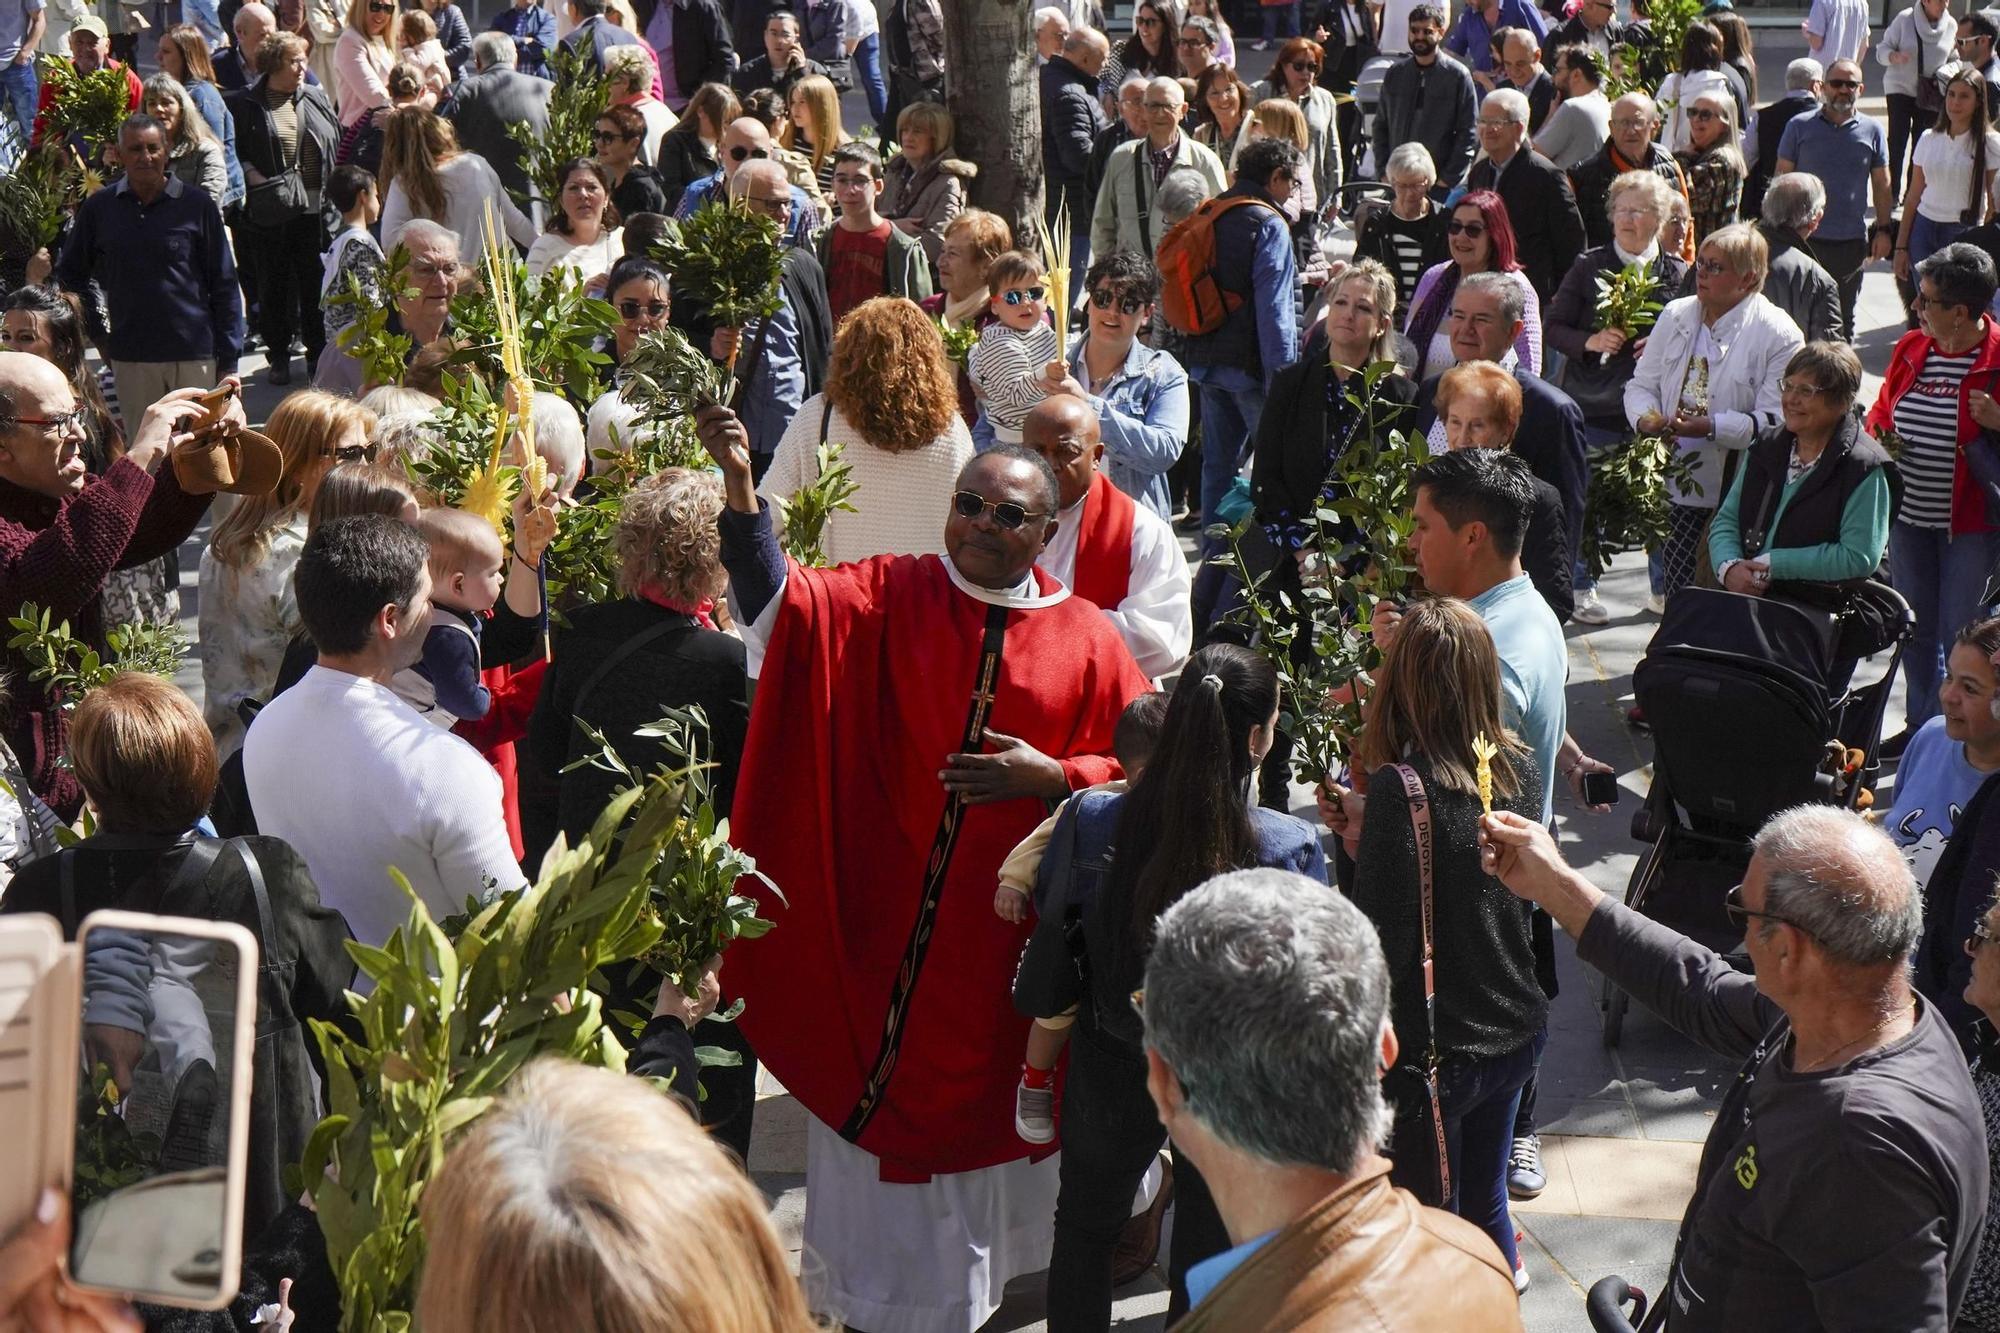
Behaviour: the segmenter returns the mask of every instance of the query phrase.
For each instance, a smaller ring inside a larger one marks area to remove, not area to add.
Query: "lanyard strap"
[[[1448,1200],[1452,1192],[1449,1161],[1439,1094],[1439,1058],[1435,1018],[1434,961],[1434,847],[1430,805],[1421,779],[1410,765],[1398,764],[1393,766],[1403,784],[1415,839],[1421,899],[1422,967],[1427,1035],[1424,1071],[1439,1170],[1441,1197]]]

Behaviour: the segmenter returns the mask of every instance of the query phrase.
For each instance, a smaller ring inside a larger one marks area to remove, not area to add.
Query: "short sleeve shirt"
[[[0,0],[0,64],[11,63],[18,54],[34,15],[44,9],[44,0]]]
[[[1887,165],[1886,131],[1878,120],[1858,113],[1838,126],[1822,114],[1797,116],[1787,125],[1779,144],[1778,157],[1794,164],[1793,169],[1820,177],[1827,195],[1824,217],[1814,236],[1831,241],[1849,242],[1866,239],[1866,211],[1873,170]]]
[[[1984,181],[1980,182],[1980,196],[1973,194],[1974,144],[1970,133],[1953,137],[1932,128],[1924,132],[1915,151],[1914,163],[1925,171],[1925,189],[1917,208],[1925,218],[1938,223],[1958,223],[1964,210],[1972,207],[1983,217]],[[1988,130],[1984,170],[1990,172],[2000,169],[2000,133]]]

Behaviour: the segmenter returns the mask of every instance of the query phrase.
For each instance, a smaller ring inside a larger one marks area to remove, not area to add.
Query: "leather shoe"
[[[1131,1217],[1125,1225],[1113,1253],[1112,1284],[1114,1288],[1128,1284],[1150,1271],[1158,1257],[1163,1219],[1173,1195],[1173,1172],[1171,1158],[1162,1163],[1163,1171],[1161,1185],[1151,1206],[1143,1213]]]

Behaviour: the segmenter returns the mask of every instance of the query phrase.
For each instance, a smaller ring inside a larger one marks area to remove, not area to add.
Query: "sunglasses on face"
[[[334,459],[336,463],[367,462],[374,462],[378,453],[378,445],[371,443],[347,446],[326,451],[326,456]]]
[[[394,14],[395,6],[389,3],[381,3],[372,1],[368,6],[368,12],[372,14]]]
[[[1043,300],[1047,291],[1042,285],[1017,289],[1012,289],[1004,293],[1002,299],[1006,305],[1015,306]]]
[[[1302,73],[1316,73],[1319,66],[1308,60],[1296,60],[1289,63],[1289,67],[1292,71]]]
[[[1142,15],[1135,19],[1135,27],[1150,29],[1159,27],[1161,22],[1156,16]]]
[[[1143,304],[1138,298],[1128,295],[1120,297],[1109,289],[1099,289],[1091,293],[1092,304],[1096,309],[1105,310],[1111,308],[1115,301],[1121,314],[1129,316],[1136,314],[1143,308]]]
[[[642,314],[656,319],[665,317],[669,312],[669,304],[662,301],[643,302],[636,300],[626,300],[618,303],[617,308],[622,318],[627,321],[637,320]]]
[[[612,130],[598,129],[593,132],[593,140],[598,143],[605,143],[635,140],[641,136],[634,134],[627,134]]]
[[[1826,79],[1825,86],[1830,89],[1857,89],[1861,86],[1859,80],[1845,79]]]
[[[953,500],[954,511],[960,516],[969,519],[976,519],[987,510],[991,509],[996,525],[1005,530],[1017,530],[1030,518],[1047,518],[1045,513],[1027,510],[1016,502],[990,502],[976,492],[962,490],[954,493]]]
[[[729,149],[729,156],[732,161],[741,163],[747,159],[768,159],[770,155],[768,149],[758,148],[750,148],[740,145]]]
[[[1486,227],[1483,222],[1469,221],[1460,221],[1454,219],[1447,224],[1448,235],[1455,236],[1463,235],[1473,239],[1479,239],[1486,234]]]

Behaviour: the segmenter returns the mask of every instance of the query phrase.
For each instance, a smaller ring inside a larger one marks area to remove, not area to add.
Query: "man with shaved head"
[[[1758,832],[1742,883],[1727,892],[1724,905],[1754,972],[1607,897],[1566,864],[1546,828],[1507,812],[1489,814],[1482,824],[1483,863],[1516,894],[1543,907],[1576,942],[1578,956],[1688,1037],[1744,1064],[1726,1094],[1705,1146],[1663,1300],[1672,1330],[1951,1328],[1959,1318],[1988,1206],[1988,1154],[1981,1109],[1957,1041],[1938,1012],[1911,990],[1909,963],[1924,921],[1921,895],[1899,849],[1884,832],[1842,808],[1807,806],[1779,813]]]
[[[1843,327],[1850,337],[1859,335],[1854,313],[1864,265],[1871,259],[1890,259],[1896,234],[1891,193],[1886,129],[1878,119],[1858,112],[1863,87],[1863,72],[1857,60],[1840,59],[1827,66],[1819,113],[1798,115],[1787,124],[1779,142],[1776,169],[1779,174],[1802,171],[1820,178],[1826,190],[1826,205],[1812,243],[1814,255],[1839,285]],[[1866,216],[1871,194],[1875,212],[1872,228]]]
[[[1150,685],[1104,614],[1035,565],[1061,530],[1059,480],[1038,453],[1002,444],[968,462],[939,521],[944,555],[884,556],[822,570],[787,562],[753,486],[747,435],[727,407],[699,412],[696,430],[723,472],[727,504],[717,519],[732,605],[757,682],[731,825],[732,838],[782,890],[763,906],[781,928],[730,950],[731,980],[746,1000],[743,1023],[759,1057],[807,1109],[807,1291],[814,1309],[852,1327],[972,1331],[991,1317],[1007,1279],[1047,1264],[1057,1173],[1014,1129],[1014,1097],[1027,1021],[1013,1012],[1010,983],[1029,928],[1000,921],[990,907],[1001,861],[1068,792],[1115,775],[1111,739],[1125,705]]]
[[[1191,575],[1171,525],[1113,484],[1099,465],[1104,452],[1098,414],[1072,378],[1030,411],[1022,426],[1022,443],[1049,463],[1059,481],[1058,526],[1037,566],[1104,611],[1144,672],[1156,678],[1172,672],[1186,658],[1192,643]]]
[[[752,163],[773,160],[775,146],[769,129],[761,121],[745,116],[732,121],[727,125],[717,146],[718,170],[712,175],[689,184],[675,211],[675,216],[683,220],[731,183],[739,172]],[[812,231],[817,222],[817,212],[812,200],[802,188],[788,184],[791,201],[789,216],[783,223],[787,244],[810,248]]]
[[[1039,72],[1042,118],[1041,139],[1046,188],[1044,217],[1053,234],[1060,218],[1067,216],[1071,247],[1070,308],[1074,308],[1084,273],[1091,259],[1090,230],[1095,196],[1087,189],[1093,149],[1109,118],[1097,94],[1098,80],[1109,54],[1108,40],[1094,28],[1080,27],[1069,31],[1059,52],[1046,61]]]

